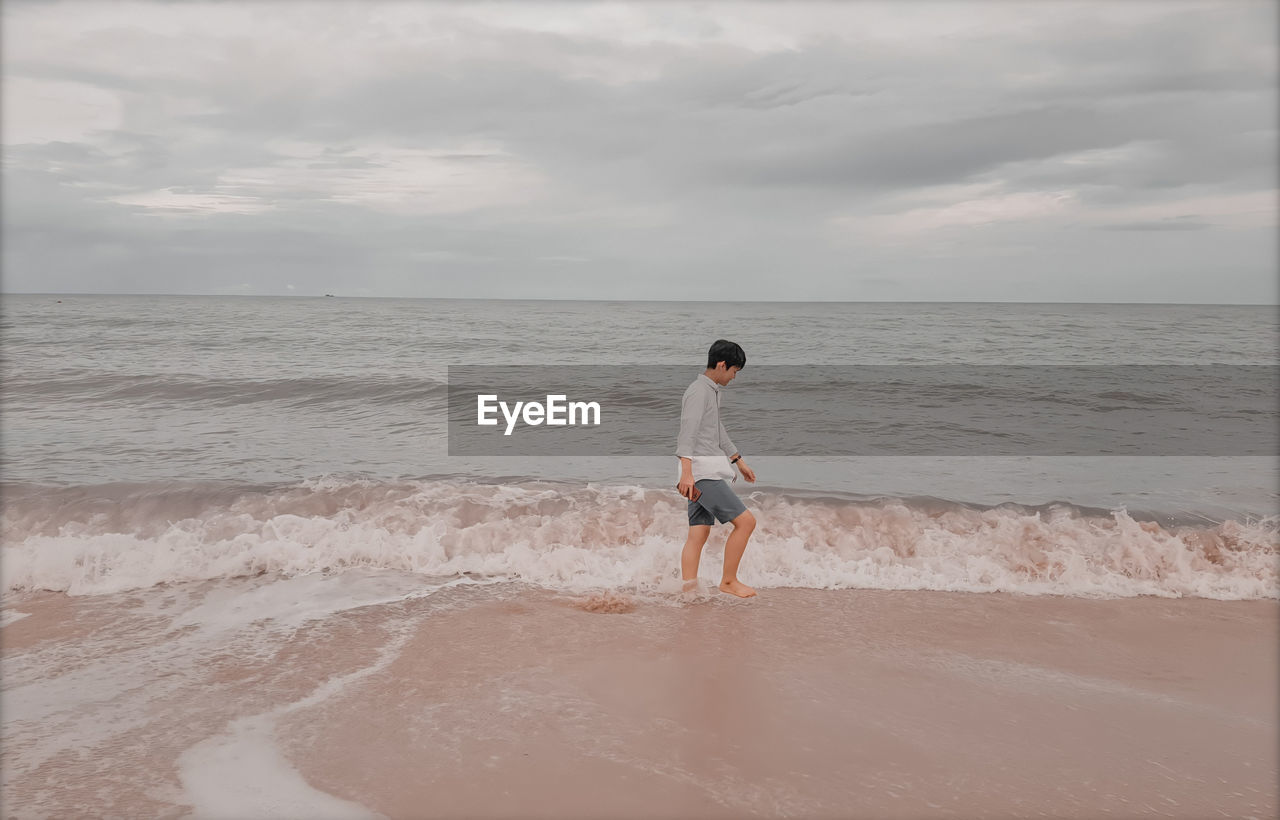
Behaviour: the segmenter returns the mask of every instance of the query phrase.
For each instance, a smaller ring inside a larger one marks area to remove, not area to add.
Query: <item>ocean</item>
[[[1221,369],[1277,366],[1275,309],[1232,306],[514,302],[389,299],[11,295],[3,299],[0,671],[0,813],[7,817],[923,817],[1274,816],[1276,806],[1278,490],[1275,453],[1164,447],[1159,455],[1052,452],[1058,429],[1029,430],[1030,451],[1006,450],[1000,424],[964,432],[973,452],[849,454],[845,438],[880,428],[814,412],[802,456],[740,417],[754,396],[805,400],[836,367],[957,367],[961,383],[920,403],[947,406],[985,393],[972,367],[1030,366],[1036,396],[1006,395],[1032,426],[1046,406],[1065,401],[1168,428],[1169,410],[1222,390]],[[684,368],[692,381],[715,337],[739,341],[749,364],[725,391],[725,422],[760,479],[735,485],[759,521],[738,575],[761,594],[744,600],[718,592],[723,526],[705,546],[698,589],[683,590],[678,565],[688,519],[665,442],[539,455],[450,455],[450,367],[604,366],[634,383],[626,402],[666,413],[644,381],[649,366]],[[1076,395],[1053,367],[1188,366],[1184,382]],[[880,389],[874,406],[899,444],[921,408]],[[1267,387],[1238,383],[1240,419],[1256,418]],[[819,380],[770,383],[792,366]]]
[[[82,596],[267,572],[287,576],[358,569],[407,571],[440,582],[461,578],[525,582],[555,589],[661,592],[671,581],[686,523],[670,454],[450,457],[445,414],[450,365],[681,365],[695,377],[711,339],[732,338],[747,350],[748,366],[726,394],[731,429],[734,391],[749,396],[753,366],[964,366],[1277,365],[1277,312],[1269,307],[1190,305],[581,302],[315,298],[9,295],[3,302],[3,574],[7,591],[53,590]],[[761,521],[743,570],[760,586],[988,591],[1087,596],[1197,596],[1224,599],[1277,598],[1279,483],[1275,454],[1214,456],[986,455],[751,456],[759,482],[736,485]],[[737,438],[743,453],[767,451],[769,442]]]

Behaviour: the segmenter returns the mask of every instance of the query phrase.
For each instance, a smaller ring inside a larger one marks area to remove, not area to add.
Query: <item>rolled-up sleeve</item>
[[[692,458],[694,454],[694,446],[697,433],[707,407],[707,392],[694,386],[687,390],[683,396],[679,433],[677,441],[676,456],[683,458]]]

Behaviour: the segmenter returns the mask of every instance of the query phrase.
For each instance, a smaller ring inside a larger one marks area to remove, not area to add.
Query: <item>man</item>
[[[685,590],[695,589],[701,552],[715,520],[732,523],[733,529],[726,542],[720,591],[745,598],[756,595],[756,591],[738,580],[737,570],[756,521],[726,480],[735,478],[735,465],[748,482],[755,483],[755,476],[729,438],[720,420],[720,396],[722,388],[731,382],[745,363],[745,353],[738,344],[718,339],[710,348],[706,370],[694,380],[683,396],[680,429],[676,451],[680,464],[679,493],[688,499],[689,534],[682,553],[682,575]]]

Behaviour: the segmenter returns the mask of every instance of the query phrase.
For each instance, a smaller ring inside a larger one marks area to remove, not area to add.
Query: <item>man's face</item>
[[[717,363],[712,376],[713,381],[722,386],[726,385],[735,378],[740,368],[736,366],[726,367],[725,363],[722,361]]]

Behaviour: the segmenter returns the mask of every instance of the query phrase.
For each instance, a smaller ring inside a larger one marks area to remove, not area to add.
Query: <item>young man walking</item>
[[[720,419],[720,391],[733,380],[747,359],[739,344],[719,339],[710,347],[706,369],[688,388],[683,395],[680,428],[676,451],[680,464],[679,493],[688,499],[689,534],[682,553],[682,575],[685,590],[695,589],[701,552],[715,520],[732,523],[733,529],[726,542],[720,591],[746,598],[756,595],[756,591],[737,579],[738,568],[756,520],[727,482],[735,477],[735,465],[748,482],[755,483],[755,476],[729,438]]]

